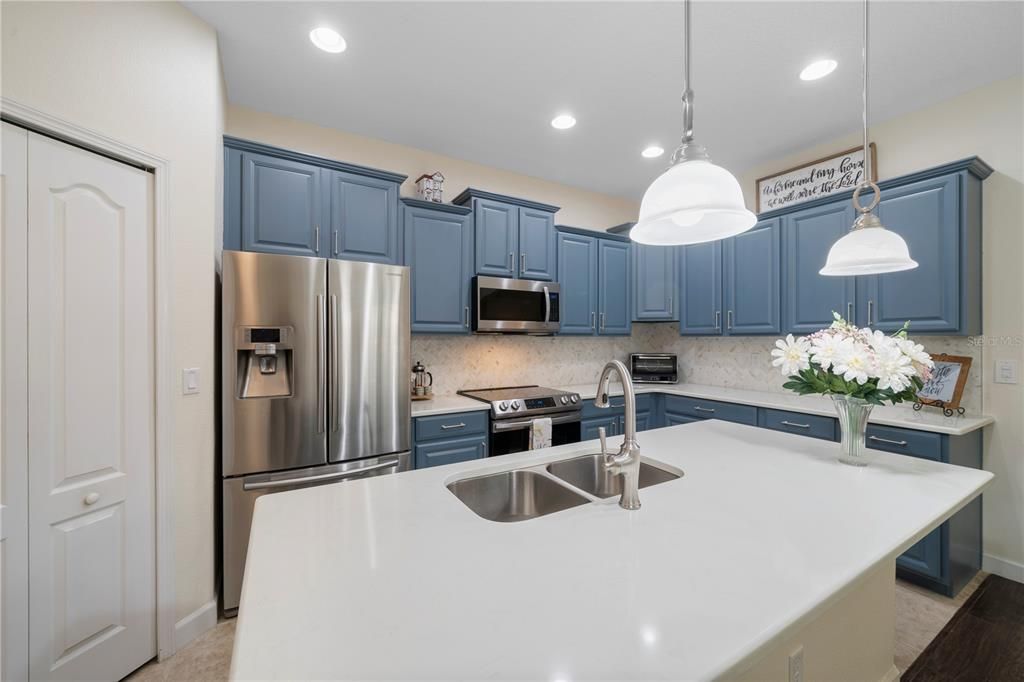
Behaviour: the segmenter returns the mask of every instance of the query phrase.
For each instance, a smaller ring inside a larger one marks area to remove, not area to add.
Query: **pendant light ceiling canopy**
[[[642,199],[638,223],[630,231],[630,238],[638,243],[660,245],[683,245],[719,240],[747,231],[756,224],[756,216],[745,207],[741,188],[735,177],[725,169],[712,163],[704,147],[693,141],[693,93],[690,87],[690,0],[684,0],[684,92],[683,96],[684,132],[681,144],[672,155],[672,165],[649,186]]]
[[[909,270],[918,267],[918,263],[911,258],[907,243],[900,235],[885,228],[873,211],[880,201],[880,190],[871,177],[872,162],[869,158],[868,133],[868,0],[864,0],[863,8],[862,82],[864,179],[854,192],[852,202],[859,214],[850,231],[833,244],[828,254],[825,266],[818,273],[827,276],[841,276],[881,274]],[[860,204],[860,193],[868,187],[874,192],[872,202],[866,207]]]

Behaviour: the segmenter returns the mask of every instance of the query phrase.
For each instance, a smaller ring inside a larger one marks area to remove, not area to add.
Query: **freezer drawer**
[[[222,591],[224,611],[231,615],[237,610],[240,598],[245,561],[255,501],[261,496],[267,494],[405,471],[411,468],[411,455],[408,451],[390,455],[270,474],[260,474],[223,480],[223,543],[222,550],[223,580]]]

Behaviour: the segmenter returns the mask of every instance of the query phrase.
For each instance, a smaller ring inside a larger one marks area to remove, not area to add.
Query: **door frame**
[[[175,653],[175,629],[176,621],[175,586],[173,464],[176,385],[172,344],[173,328],[171,309],[173,274],[172,250],[170,242],[169,185],[170,163],[163,158],[6,97],[0,97],[0,116],[3,120],[102,155],[151,171],[154,177],[153,210],[154,304],[155,432],[155,472],[156,623],[158,659],[162,660]],[[14,653],[5,651],[6,657]]]

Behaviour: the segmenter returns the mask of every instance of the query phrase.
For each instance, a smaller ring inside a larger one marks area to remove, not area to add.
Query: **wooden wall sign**
[[[859,146],[756,180],[757,213],[773,211],[840,192],[855,189],[864,177],[863,148]],[[874,142],[869,144],[869,153],[871,160],[872,175],[877,182],[877,155]]]

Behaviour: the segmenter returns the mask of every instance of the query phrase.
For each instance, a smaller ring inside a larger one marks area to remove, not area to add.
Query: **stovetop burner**
[[[501,387],[463,390],[458,394],[491,404],[492,418],[499,419],[577,411],[581,410],[580,396],[576,393],[538,386]]]

